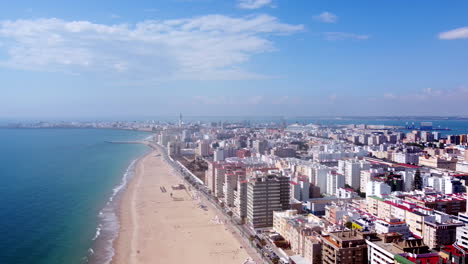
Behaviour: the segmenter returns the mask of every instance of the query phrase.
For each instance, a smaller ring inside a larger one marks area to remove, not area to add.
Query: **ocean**
[[[112,239],[117,236],[118,221],[115,211],[119,194],[126,187],[126,182],[133,174],[131,163],[149,151],[146,146],[133,144],[112,144],[105,141],[141,140],[151,135],[148,133],[133,131],[85,129],[0,129],[0,264],[58,264],[107,263],[113,253],[111,245]]]

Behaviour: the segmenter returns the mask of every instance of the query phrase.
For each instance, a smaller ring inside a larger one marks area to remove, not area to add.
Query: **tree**
[[[412,189],[413,191],[416,190],[422,190],[423,186],[423,184],[421,176],[420,170],[418,169],[415,174],[414,177]]]
[[[366,193],[365,192],[361,192],[360,188],[359,190],[358,188],[357,192],[360,197],[365,198],[366,198]]]
[[[349,221],[345,223],[345,227],[349,229],[352,229],[352,222]]]

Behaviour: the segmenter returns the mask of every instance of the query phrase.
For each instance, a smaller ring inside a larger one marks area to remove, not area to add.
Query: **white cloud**
[[[340,32],[326,32],[324,33],[323,34],[325,39],[328,40],[332,41],[339,40],[353,39],[354,40],[366,40],[370,38],[370,36],[368,35],[364,35],[352,33]]]
[[[240,8],[247,9],[256,9],[261,8],[265,6],[270,5],[272,4],[272,0],[240,0],[238,1],[238,5]]]
[[[468,100],[468,89],[464,86],[460,86],[455,88],[445,89],[440,89],[426,88],[410,93],[405,92],[404,94],[385,93],[383,96],[386,99],[397,99],[403,101],[410,101],[431,102],[435,102],[439,100],[441,102],[447,103],[451,101],[462,100]]]
[[[0,21],[0,40],[6,53],[6,60],[0,61],[0,66],[34,70],[78,72],[85,71],[103,71],[127,74],[133,78],[174,79],[248,79],[265,77],[260,74],[248,72],[242,69],[242,64],[250,60],[252,56],[258,53],[270,52],[275,50],[273,43],[269,40],[269,36],[291,34],[302,30],[304,26],[281,23],[277,18],[267,15],[259,15],[238,18],[220,15],[207,15],[193,18],[170,20],[148,20],[133,25],[127,24],[106,25],[93,23],[88,21],[69,21],[53,18],[49,19]]]
[[[335,14],[328,12],[322,12],[320,15],[314,16],[314,19],[321,22],[326,23],[336,23],[338,20],[338,16],[335,15]]]
[[[438,35],[439,39],[449,40],[460,39],[464,39],[468,38],[468,27],[462,27],[460,28],[454,29],[449,31],[443,32]]]
[[[440,96],[444,93],[443,92],[442,90],[435,90],[431,88],[425,88],[424,90],[423,88],[423,93],[429,96]]]

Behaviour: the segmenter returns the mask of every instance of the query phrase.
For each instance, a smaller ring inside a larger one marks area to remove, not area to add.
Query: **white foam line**
[[[116,211],[114,204],[114,199],[126,186],[130,178],[134,173],[135,165],[138,159],[136,159],[131,162],[123,176],[120,184],[113,188],[113,192],[106,205],[99,213],[100,223],[96,229],[96,233],[92,241],[98,240],[102,235],[108,235],[111,237],[103,242],[105,243],[102,249],[98,249],[104,252],[97,252],[102,255],[103,261],[99,264],[109,264],[111,261],[115,253],[113,246],[113,242],[117,237],[120,226]],[[91,247],[89,250],[89,255],[92,255],[96,253]]]

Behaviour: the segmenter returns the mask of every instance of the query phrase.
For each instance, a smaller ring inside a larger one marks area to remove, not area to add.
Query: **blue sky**
[[[0,118],[99,118],[103,117],[126,118],[172,115],[182,112],[187,115],[468,115],[468,1],[385,1],[227,0],[91,1],[28,1],[19,0],[0,9]]]

